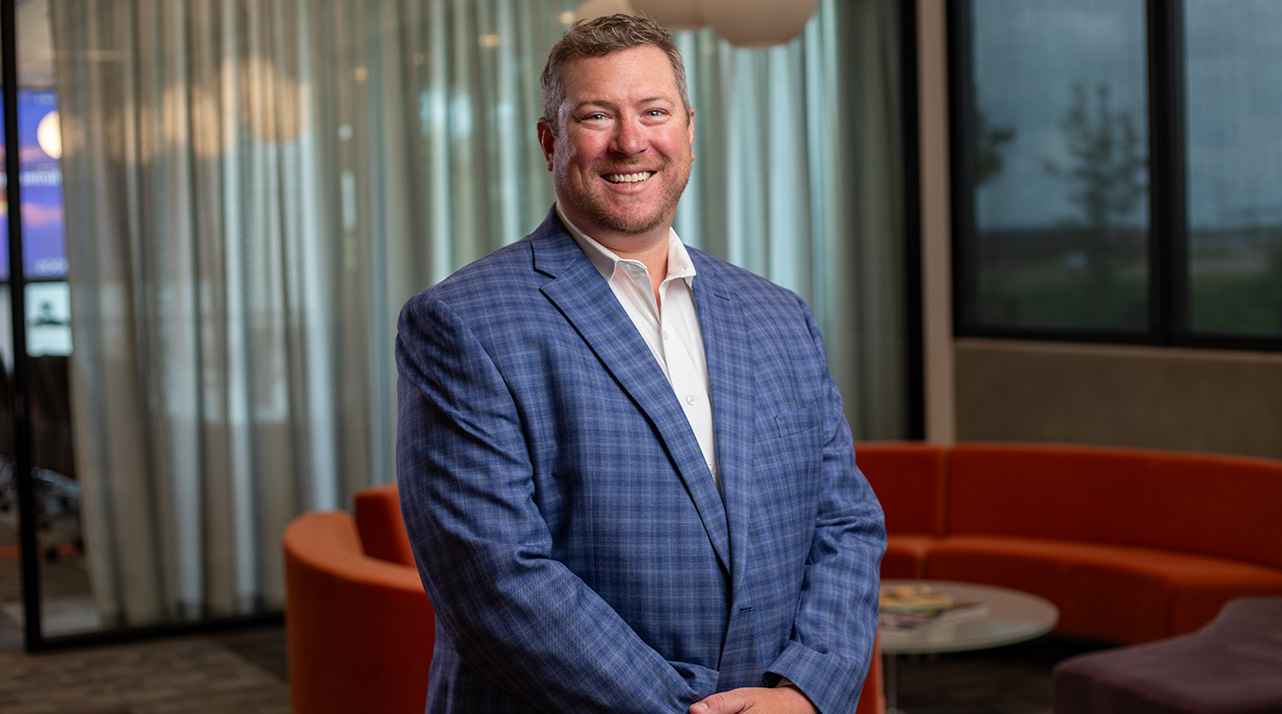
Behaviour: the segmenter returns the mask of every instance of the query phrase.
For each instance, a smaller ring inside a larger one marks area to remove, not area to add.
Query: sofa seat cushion
[[[1282,594],[1282,571],[1249,563],[1156,549],[1050,539],[1005,536],[963,535],[940,538],[927,555],[926,576],[935,579],[988,583],[1028,591],[1053,601],[1060,610],[1059,630],[1073,634],[1121,642],[1142,642],[1192,631],[1208,623],[1230,598],[1247,594]]]
[[[888,534],[886,552],[882,560],[880,572],[883,579],[917,579],[924,578],[927,553],[939,539],[933,536],[921,534]]]

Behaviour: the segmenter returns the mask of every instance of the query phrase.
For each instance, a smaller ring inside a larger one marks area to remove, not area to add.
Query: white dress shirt
[[[604,278],[642,337],[671,385],[695,435],[714,481],[718,476],[706,357],[693,296],[692,284],[696,271],[687,251],[674,230],[669,233],[667,275],[659,287],[657,305],[647,267],[639,261],[621,258],[574,226],[557,208],[558,213],[572,236]]]

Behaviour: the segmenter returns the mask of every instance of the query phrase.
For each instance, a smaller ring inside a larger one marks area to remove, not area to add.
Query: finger
[[[691,706],[689,714],[731,714],[742,710],[741,704],[733,691],[714,694]]]

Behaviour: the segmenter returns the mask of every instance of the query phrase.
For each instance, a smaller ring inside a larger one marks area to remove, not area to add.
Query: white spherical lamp
[[[720,36],[736,45],[746,47],[762,47],[786,43],[800,34],[817,6],[818,0],[698,0],[702,17]]]
[[[630,0],[636,11],[653,19],[670,32],[699,29],[704,23],[697,0]]]
[[[585,0],[576,7],[575,20],[589,20],[608,15],[617,14],[635,15],[636,11],[628,0]]]

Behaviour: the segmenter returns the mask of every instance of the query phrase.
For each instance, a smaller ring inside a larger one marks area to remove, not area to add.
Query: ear
[[[693,123],[695,111],[693,107],[690,107],[688,111],[687,125],[688,139],[691,149],[691,159],[692,161],[695,157],[693,150],[694,138],[694,127]]]
[[[540,118],[537,123],[537,134],[539,143],[547,163],[547,168],[550,172],[553,168],[553,159],[554,147],[556,138],[555,134],[544,118]]]

